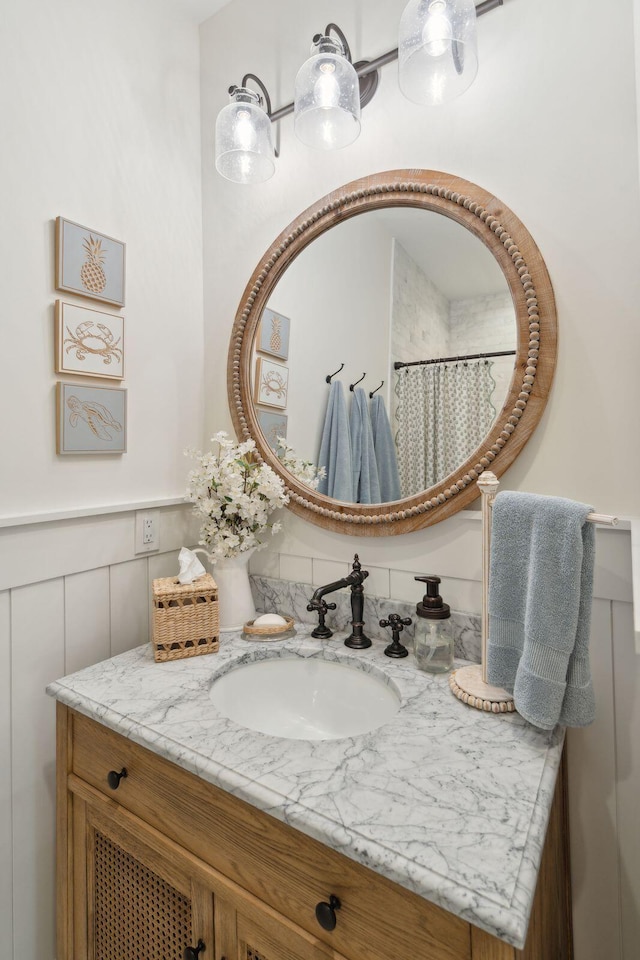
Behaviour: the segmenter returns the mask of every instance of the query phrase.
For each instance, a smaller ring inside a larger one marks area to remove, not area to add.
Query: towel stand
[[[450,687],[455,696],[468,705],[487,712],[496,713],[515,712],[515,707],[512,695],[503,689],[489,684],[487,680],[487,647],[489,628],[488,601],[491,539],[491,513],[499,485],[497,477],[490,471],[484,471],[476,481],[482,496],[482,602],[481,625],[481,663],[463,667],[451,673],[449,680]],[[613,526],[618,523],[618,517],[590,512],[586,519],[590,522]]]

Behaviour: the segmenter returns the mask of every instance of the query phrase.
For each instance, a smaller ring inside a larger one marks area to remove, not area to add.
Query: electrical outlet
[[[143,517],[143,544],[148,545],[152,544],[157,540],[156,520],[152,517]]]
[[[145,511],[137,511],[135,521],[135,554],[154,552],[159,550],[159,542],[160,510],[147,510]]]

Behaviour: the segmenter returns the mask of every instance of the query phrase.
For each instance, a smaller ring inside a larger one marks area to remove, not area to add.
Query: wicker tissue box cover
[[[219,648],[219,617],[217,584],[208,572],[189,584],[180,584],[176,577],[153,579],[153,618],[152,641],[155,661],[167,661],[217,652]]]

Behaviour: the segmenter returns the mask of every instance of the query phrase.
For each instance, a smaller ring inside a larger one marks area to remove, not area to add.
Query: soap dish
[[[253,620],[246,622],[243,627],[243,637],[248,640],[257,641],[266,641],[283,639],[286,636],[292,635],[295,622],[293,618],[285,616],[285,624],[276,625],[272,624],[255,625],[255,621]]]

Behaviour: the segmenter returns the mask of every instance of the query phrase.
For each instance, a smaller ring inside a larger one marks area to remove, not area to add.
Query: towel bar
[[[484,471],[476,481],[482,496],[482,602],[481,625],[481,663],[461,668],[450,675],[449,684],[454,695],[465,703],[487,712],[497,713],[514,712],[515,708],[512,694],[487,682],[487,648],[489,619],[488,612],[488,601],[491,537],[491,511],[499,486],[499,479],[490,471]],[[618,523],[618,517],[590,512],[586,519],[590,522],[614,526]]]

